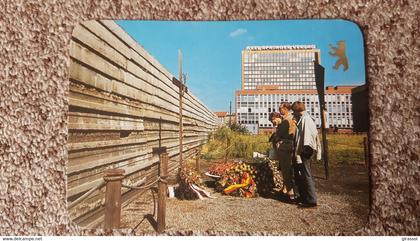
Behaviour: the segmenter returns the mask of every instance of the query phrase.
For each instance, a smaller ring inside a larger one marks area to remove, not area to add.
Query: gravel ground
[[[302,209],[295,205],[283,202],[277,198],[241,198],[222,195],[209,188],[215,199],[195,200],[189,200],[167,199],[166,235],[232,235],[236,233],[244,235],[319,234],[329,234],[352,233],[364,226],[367,221],[368,211],[368,176],[366,167],[362,165],[340,165],[330,167],[330,180],[322,179],[323,173],[322,166],[313,164],[313,171],[317,188],[318,202],[318,208]],[[153,193],[149,191],[123,209],[122,218],[122,226],[126,228],[133,228],[136,234],[155,234],[153,212]],[[203,161],[201,165],[203,172],[209,164]]]

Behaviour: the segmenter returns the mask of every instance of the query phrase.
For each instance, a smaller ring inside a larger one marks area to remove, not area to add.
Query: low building
[[[313,116],[318,127],[320,127],[321,123],[318,95],[316,90],[288,90],[276,89],[275,86],[271,87],[266,87],[253,90],[240,90],[236,92],[236,111],[238,123],[245,126],[250,132],[255,134],[260,133],[264,133],[272,131],[273,127],[272,123],[268,119],[270,112],[277,111],[281,102],[291,102],[300,101],[304,102],[308,113]],[[353,129],[353,123],[351,95],[351,90],[357,86],[335,86],[337,87],[328,86],[325,90],[325,96],[327,112],[326,113],[326,124],[327,128],[343,131]]]
[[[229,124],[229,122],[234,123],[236,120],[235,115],[233,112],[231,115],[227,112],[214,112],[215,114],[218,118],[218,126],[225,125]]]

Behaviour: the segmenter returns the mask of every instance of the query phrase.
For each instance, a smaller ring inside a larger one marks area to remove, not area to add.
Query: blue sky
[[[187,74],[187,87],[213,111],[228,111],[230,100],[234,109],[234,93],[241,88],[241,52],[246,46],[255,45],[281,45],[314,44],[321,50],[321,63],[325,68],[325,85],[359,85],[365,83],[365,69],[363,39],[362,33],[356,24],[345,20],[281,20],[259,21],[206,21],[202,22],[192,21],[143,21],[125,20],[116,22],[175,76],[178,76],[178,48],[183,51],[183,72]],[[346,40],[346,51],[350,67],[345,73],[342,69],[342,65],[338,71],[332,68],[338,58],[329,55],[329,44],[336,46],[339,40]]]

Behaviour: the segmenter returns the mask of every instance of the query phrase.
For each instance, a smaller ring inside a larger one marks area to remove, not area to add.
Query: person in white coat
[[[293,103],[292,108],[297,127],[294,142],[294,153],[293,162],[295,178],[295,183],[297,187],[299,194],[298,202],[301,207],[313,207],[317,206],[317,199],[314,181],[311,173],[310,166],[311,159],[316,155],[318,160],[321,158],[321,148],[316,125],[312,117],[307,112],[303,102],[298,101]]]

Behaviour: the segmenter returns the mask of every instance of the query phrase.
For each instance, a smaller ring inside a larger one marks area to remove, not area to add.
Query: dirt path
[[[311,209],[301,209],[295,205],[282,202],[274,198],[247,198],[232,197],[214,193],[215,199],[195,200],[191,201],[172,199],[168,199],[167,206],[167,234],[232,234],[236,232],[247,234],[284,234],[288,233],[305,234],[324,234],[351,233],[363,227],[367,221],[368,211],[368,178],[367,169],[362,165],[342,165],[330,167],[330,180],[323,179],[323,170],[321,165],[314,163],[313,168],[316,184],[319,207]],[[152,192],[148,192],[123,210],[122,227],[135,228],[136,233],[141,234],[154,233],[154,229],[149,221],[153,211]],[[202,162],[203,171],[209,164]],[[145,215],[149,217],[141,221]]]

